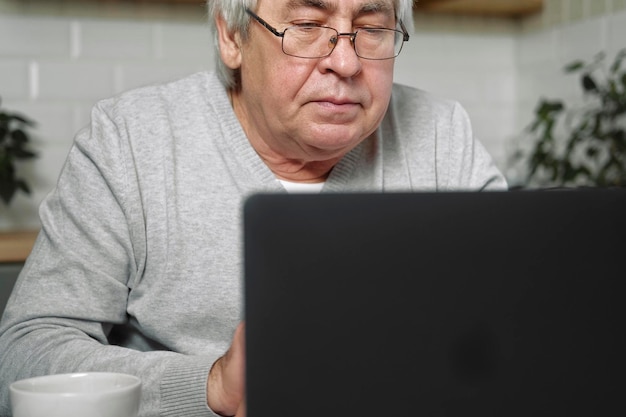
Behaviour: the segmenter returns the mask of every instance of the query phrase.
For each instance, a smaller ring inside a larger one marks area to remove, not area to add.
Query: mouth
[[[338,98],[329,97],[311,101],[311,103],[317,106],[322,112],[326,113],[330,113],[336,116],[343,114],[347,116],[347,115],[352,114],[357,111],[361,107],[359,103],[353,100],[342,98]]]
[[[325,97],[327,98],[316,99],[318,100],[313,100],[313,102],[321,104],[326,104],[330,106],[346,106],[357,105],[359,104],[355,101],[345,98]]]

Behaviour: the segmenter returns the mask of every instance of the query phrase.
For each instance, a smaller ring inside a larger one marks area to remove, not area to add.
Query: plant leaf
[[[618,152],[626,157],[626,131],[619,129],[611,133],[611,136],[614,142],[613,144]],[[625,171],[626,174],[626,168],[624,171]]]
[[[13,113],[15,114],[10,115],[11,118],[20,122],[28,126],[32,127],[36,125],[36,123],[30,119],[22,115]]]
[[[577,60],[577,61],[572,62],[565,67],[564,70],[567,73],[569,73],[577,71],[581,69],[585,66],[585,62],[581,60]]]
[[[585,74],[582,78],[582,83],[583,89],[587,92],[597,92],[599,91],[596,83],[590,74]]]
[[[31,194],[31,192],[30,188],[27,183],[23,180],[20,179],[15,182],[16,186],[16,188],[21,190],[27,194]]]
[[[27,135],[24,131],[20,129],[16,129],[11,132],[11,136],[13,140],[17,143],[24,143],[28,142],[29,139]]]
[[[24,149],[20,147],[15,147],[17,148],[12,148],[12,152],[15,158],[18,159],[29,159],[37,157],[37,154],[31,151]]]
[[[16,189],[15,183],[12,181],[6,182],[2,181],[1,183],[0,181],[0,197],[4,202],[4,203],[8,205],[12,199],[15,193]]]
[[[610,69],[611,73],[614,74],[618,72],[621,66],[621,64],[624,58],[626,58],[626,49],[623,49],[619,51],[619,52],[616,56],[614,61]]]

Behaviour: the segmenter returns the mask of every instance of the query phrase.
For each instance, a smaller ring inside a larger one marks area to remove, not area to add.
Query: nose
[[[356,33],[338,33],[337,35],[330,38],[329,42],[329,46],[333,49],[335,48],[338,42],[340,37],[348,37],[353,48],[354,50],[354,46],[356,37]]]
[[[356,54],[354,46],[354,42],[356,34],[352,33],[340,33],[329,39],[329,46],[333,48],[331,54],[319,61],[323,72],[333,72],[342,77],[352,77],[361,72],[361,60]],[[340,42],[341,38],[346,38],[346,42]]]

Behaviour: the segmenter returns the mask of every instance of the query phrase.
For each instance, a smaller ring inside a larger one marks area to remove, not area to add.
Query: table
[[[5,263],[24,262],[32,249],[35,240],[39,230],[29,230],[27,231],[22,231],[0,232],[0,263]]]

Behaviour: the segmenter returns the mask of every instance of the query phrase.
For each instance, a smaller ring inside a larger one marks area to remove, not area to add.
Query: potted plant
[[[36,126],[34,122],[20,114],[6,111],[1,108],[1,100],[0,103],[0,198],[4,204],[8,205],[19,190],[30,195],[30,188],[24,179],[18,177],[16,171],[17,161],[29,159],[36,157],[35,153],[29,149],[30,137],[26,129]]]
[[[604,53],[597,54],[591,62],[575,61],[563,68],[566,73],[579,73],[583,97],[582,105],[568,107],[563,100],[541,99],[534,113],[534,118],[524,133],[522,142],[513,156],[513,165],[521,163],[525,176],[520,187],[626,187],[626,70],[622,69],[622,62],[626,57],[626,49],[619,52],[610,66],[606,66]],[[531,139],[530,147],[526,141],[527,137]]]

